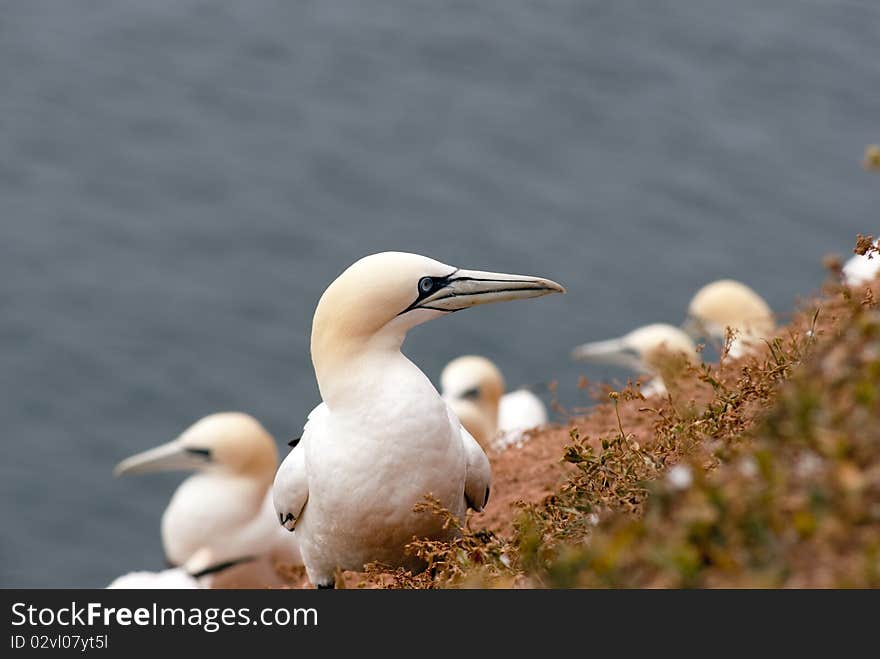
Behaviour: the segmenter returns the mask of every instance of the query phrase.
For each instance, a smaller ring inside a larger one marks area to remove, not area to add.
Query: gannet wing
[[[273,493],[270,489],[267,493],[263,508],[263,519],[267,518],[272,522],[271,535],[266,544],[270,548],[268,553],[272,559],[286,565],[303,565],[302,559],[299,547],[299,536],[277,525],[279,517],[275,514]]]
[[[308,482],[305,464],[305,448],[311,435],[320,434],[329,414],[326,404],[322,403],[310,412],[301,438],[295,445],[278,469],[272,489],[274,507],[280,524],[288,530],[293,531],[305,507],[308,497]]]
[[[482,512],[488,502],[491,488],[491,467],[488,459],[483,449],[470,433],[465,429],[452,409],[447,405],[451,424],[458,426],[467,458],[467,463],[464,495],[468,507],[478,512]]]
[[[308,484],[305,463],[305,450],[302,442],[292,450],[281,464],[276,474],[272,489],[272,494],[275,511],[280,524],[290,531],[294,530],[296,524],[300,517],[308,499]]]

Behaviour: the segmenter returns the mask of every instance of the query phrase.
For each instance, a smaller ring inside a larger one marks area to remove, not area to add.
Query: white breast
[[[242,545],[262,527],[271,532],[271,523],[277,523],[270,504],[266,511],[266,518],[263,522],[261,512],[265,505],[266,490],[249,478],[238,478],[216,473],[201,473],[190,477],[177,489],[162,518],[162,534],[163,544],[168,560],[176,565],[181,565],[190,559],[195,552],[206,547],[211,548],[218,559],[237,558]]]
[[[458,427],[451,425],[446,405],[422,372],[407,362],[385,367],[381,384],[371,388],[371,396],[341,409],[332,409],[320,418],[320,427],[307,426],[308,441],[304,447],[309,494],[307,503],[296,531],[312,583],[330,581],[336,568],[360,570],[366,562],[379,561],[395,566],[414,566],[414,558],[404,555],[403,547],[415,536],[446,538],[441,519],[429,513],[414,513],[412,508],[430,493],[458,517],[465,513],[464,488],[466,457]]]

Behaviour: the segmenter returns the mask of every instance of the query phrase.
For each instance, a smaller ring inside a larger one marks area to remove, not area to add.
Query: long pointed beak
[[[185,447],[179,441],[173,441],[132,456],[120,462],[114,469],[114,476],[119,477],[124,475],[177,470],[194,470],[202,468],[211,464],[211,452],[206,449],[198,449]]]
[[[444,311],[455,311],[483,304],[538,297],[554,293],[564,293],[565,289],[560,284],[548,279],[530,276],[467,270],[459,270],[447,278],[445,285],[418,302],[418,307]]]
[[[639,369],[643,367],[641,359],[636,351],[628,346],[621,338],[616,338],[583,344],[573,349],[571,355],[573,360],[621,366],[628,368]]]

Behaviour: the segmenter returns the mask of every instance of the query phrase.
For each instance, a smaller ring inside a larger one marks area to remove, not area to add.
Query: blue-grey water
[[[569,347],[653,321],[680,322],[690,294],[713,277],[736,276],[755,287],[782,313],[820,284],[824,254],[849,252],[857,232],[877,231],[880,178],[859,168],[863,147],[880,139],[880,4],[872,0],[722,0],[651,2],[616,0],[347,1],[21,0],[2,3],[0,14],[0,400],[0,586],[101,586],[128,569],[162,567],[159,518],[179,475],[113,480],[110,469],[122,457],[170,439],[202,415],[227,408],[252,412],[281,440],[300,433],[304,416],[318,401],[307,350],[311,315],[318,296],[339,271],[362,255],[389,249],[416,251],[458,266],[545,275],[568,285],[568,295],[473,310],[417,329],[407,342],[407,352],[435,381],[445,361],[464,352],[484,353],[498,362],[512,385],[559,380],[563,399],[576,402],[579,367],[568,363]],[[591,370],[590,377],[626,374]]]

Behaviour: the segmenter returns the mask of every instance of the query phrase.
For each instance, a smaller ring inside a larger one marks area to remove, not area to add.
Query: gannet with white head
[[[176,490],[162,517],[161,534],[167,561],[173,565],[186,568],[187,573],[215,572],[211,585],[261,586],[280,583],[273,566],[274,561],[292,564],[301,564],[296,539],[278,528],[270,489],[278,462],[278,455],[274,440],[256,419],[243,413],[217,413],[201,419],[173,441],[123,460],[113,471],[118,476],[168,470],[193,470],[197,472],[185,480]],[[217,567],[228,567],[221,575]]]
[[[734,280],[726,279],[713,282],[701,288],[693,297],[688,308],[688,316],[683,328],[695,339],[707,337],[720,341],[725,341],[727,327],[734,329],[734,337],[729,350],[730,357],[740,357],[752,350],[764,341],[772,338],[776,326],[773,313],[766,301],[751,288],[744,284]]]
[[[658,323],[639,328],[621,337],[582,344],[572,351],[572,359],[620,366],[652,375],[653,379],[640,388],[645,396],[666,395],[667,389],[661,374],[669,367],[675,368],[684,365],[675,363],[676,357],[684,359],[686,363],[696,363],[698,359],[696,347],[692,339],[680,328],[666,324]]]
[[[408,330],[422,323],[475,305],[541,296],[564,290],[555,282],[535,277],[462,270],[416,254],[388,252],[362,258],[342,273],[324,292],[314,313],[310,351],[323,403],[310,414],[300,443],[281,464],[273,488],[279,520],[287,528],[296,530],[309,579],[318,587],[333,587],[337,569],[360,570],[371,561],[418,570],[423,564],[403,549],[415,537],[449,540],[455,532],[437,515],[412,511],[429,494],[460,520],[468,509],[483,510],[490,493],[491,469],[484,451],[448,407],[424,373],[400,352]]]
[[[504,378],[497,366],[490,359],[475,355],[466,355],[455,359],[448,363],[441,373],[441,394],[468,430],[484,449],[502,449],[522,443],[526,431],[546,424],[548,420],[546,408],[540,398],[530,391],[522,388],[505,394],[506,385]]]
[[[851,286],[858,286],[874,280],[880,275],[880,254],[876,251],[871,251],[865,254],[856,254],[849,258],[843,266],[842,270],[844,281]],[[880,249],[880,238],[873,244],[878,249]]]

